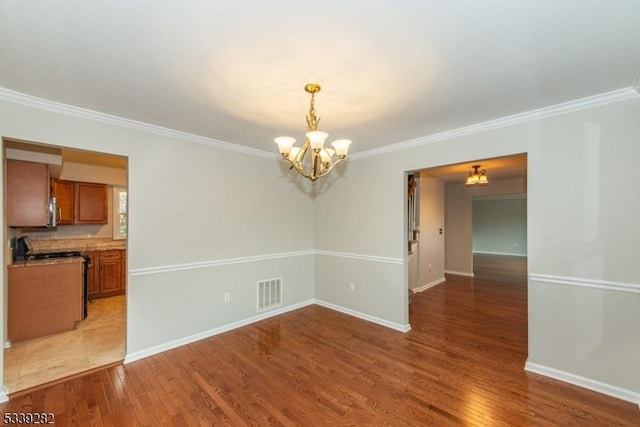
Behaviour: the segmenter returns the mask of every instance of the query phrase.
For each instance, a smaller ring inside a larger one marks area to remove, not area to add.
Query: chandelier
[[[316,83],[308,83],[304,89],[311,95],[309,112],[306,118],[308,128],[304,144],[300,147],[294,146],[296,139],[285,135],[274,139],[284,160],[288,161],[291,165],[290,169],[295,168],[298,173],[314,182],[319,178],[328,174],[334,166],[345,159],[352,140],[344,139],[338,139],[332,142],[333,149],[324,147],[324,143],[329,134],[317,130],[320,119],[315,114],[314,97],[322,88]]]
[[[466,181],[466,186],[484,185],[488,184],[488,181],[485,169],[479,171],[480,165],[474,165],[471,167],[475,170],[469,172]]]

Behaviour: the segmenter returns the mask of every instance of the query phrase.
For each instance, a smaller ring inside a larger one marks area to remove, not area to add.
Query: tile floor
[[[125,357],[125,296],[117,296],[93,300],[88,307],[88,317],[79,323],[75,330],[38,338],[13,344],[12,347],[4,350],[4,383],[8,393],[16,392],[101,366],[120,361]]]

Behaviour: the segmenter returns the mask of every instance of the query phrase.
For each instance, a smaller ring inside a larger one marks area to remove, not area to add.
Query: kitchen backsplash
[[[43,229],[39,230],[27,229],[21,230],[20,235],[28,236],[30,240],[54,240],[77,239],[87,239],[91,238],[104,239],[113,237],[113,230],[111,225],[107,224],[108,225],[60,225],[54,229]]]

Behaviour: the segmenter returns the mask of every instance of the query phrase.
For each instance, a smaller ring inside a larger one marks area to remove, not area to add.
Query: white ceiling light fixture
[[[320,119],[315,114],[314,95],[322,89],[318,84],[310,83],[305,86],[305,91],[311,94],[309,113],[306,118],[308,128],[305,141],[301,148],[294,146],[296,139],[285,135],[274,139],[284,160],[288,161],[291,165],[290,169],[295,168],[298,173],[314,182],[319,178],[328,174],[337,164],[345,159],[352,141],[348,139],[337,139],[331,143],[334,149],[324,147],[324,143],[329,134],[317,130]]]
[[[488,184],[488,181],[485,169],[479,171],[480,165],[474,165],[471,167],[475,170],[469,172],[466,181],[466,187],[470,187],[478,185],[480,186]]]

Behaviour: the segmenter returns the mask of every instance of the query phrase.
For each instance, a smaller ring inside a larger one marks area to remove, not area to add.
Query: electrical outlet
[[[428,264],[428,271],[431,272],[432,272],[432,265],[430,264]]]
[[[350,291],[355,291],[355,284],[354,282],[350,282],[349,287]]]
[[[224,295],[224,302],[226,303],[230,302],[230,292],[226,292]]]

